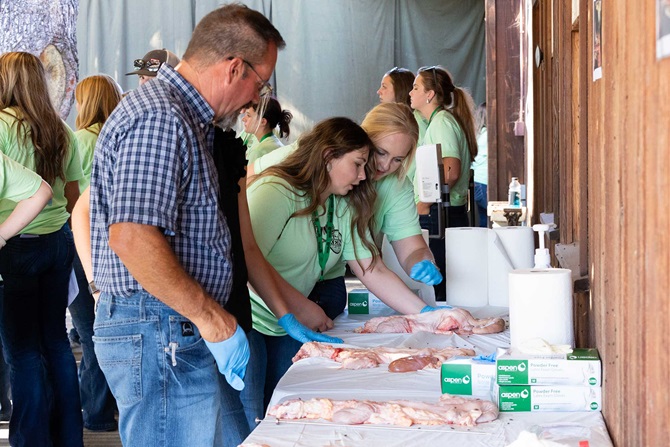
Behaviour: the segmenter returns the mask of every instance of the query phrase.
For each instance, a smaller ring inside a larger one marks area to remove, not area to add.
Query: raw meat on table
[[[451,309],[439,309],[434,311],[417,314],[382,317],[373,318],[367,321],[362,328],[357,328],[354,332],[363,333],[414,333],[423,331],[438,334],[450,334],[455,333],[464,335],[473,334],[487,334],[503,332],[505,328],[505,321],[498,317],[478,319],[465,309],[453,308]]]
[[[445,394],[441,396],[437,403],[429,403],[417,401],[397,400],[384,402],[364,400],[334,400],[323,398],[318,398],[306,400],[296,399],[289,400],[274,406],[270,409],[269,414],[279,419],[324,419],[340,424],[352,425],[361,424],[388,424],[408,427],[414,425],[445,425],[449,424],[466,426],[470,426],[495,420],[498,416],[498,408],[494,403],[486,400],[462,397]]]
[[[373,368],[383,364],[390,364],[394,367],[389,366],[389,370],[393,372],[402,372],[415,371],[426,368],[437,368],[446,360],[456,355],[467,356],[474,356],[475,352],[470,349],[447,347],[439,349],[435,348],[424,348],[418,349],[382,347],[364,348],[356,348],[338,347],[328,344],[317,342],[309,342],[304,344],[293,358],[293,362],[310,357],[324,357],[340,363],[344,369],[358,369]]]

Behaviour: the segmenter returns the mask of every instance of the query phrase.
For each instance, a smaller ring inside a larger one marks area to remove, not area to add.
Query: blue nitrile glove
[[[425,307],[421,309],[420,313],[424,313],[433,311],[438,309],[437,307],[429,306],[431,305],[426,305]]]
[[[289,336],[300,342],[305,343],[312,341],[331,343],[343,343],[342,339],[330,336],[313,331],[306,327],[298,321],[294,315],[290,313],[287,313],[278,320],[278,324],[286,331]]]
[[[493,352],[493,353],[487,356],[481,355],[473,357],[473,361],[474,360],[491,363],[495,363],[497,358],[497,352]]]
[[[224,375],[228,383],[237,391],[241,391],[244,387],[243,379],[246,371],[246,367],[250,357],[250,353],[248,341],[246,335],[239,325],[234,334],[229,338],[220,342],[210,342],[205,340],[206,345],[215,358],[220,373]]]
[[[443,278],[437,266],[432,262],[428,260],[422,260],[413,266],[410,273],[410,277],[414,280],[430,285],[435,285],[442,282]]]

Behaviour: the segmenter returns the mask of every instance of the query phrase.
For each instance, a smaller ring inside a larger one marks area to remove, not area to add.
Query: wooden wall
[[[636,2],[602,1],[602,79],[592,80],[593,18],[593,0],[579,0],[579,18],[573,23],[570,2],[537,0],[533,8],[533,46],[538,45],[544,50],[544,66],[534,70],[535,146],[536,212],[551,210],[558,216],[561,243],[577,242],[581,249],[582,273],[588,275],[591,290],[575,303],[585,314],[586,327],[583,339],[599,349],[603,362],[603,414],[616,446],[668,446],[668,425],[670,421],[670,351],[667,334],[670,327],[670,212],[665,199],[670,183],[670,58],[656,60],[656,6],[654,1]],[[505,49],[497,46],[498,58],[504,58]]]
[[[486,43],[487,47],[486,70],[487,101],[489,162],[488,197],[490,201],[507,200],[508,188],[512,176],[519,177],[521,184],[526,182],[524,137],[514,134],[514,123],[521,118],[519,113],[521,97],[521,73],[519,57],[520,50],[519,15],[522,0],[508,0],[501,2],[486,0]],[[505,52],[499,53],[496,48],[504,48]],[[500,53],[504,57],[497,57]]]

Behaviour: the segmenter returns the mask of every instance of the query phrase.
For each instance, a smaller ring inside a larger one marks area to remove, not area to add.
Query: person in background
[[[0,250],[5,246],[8,240],[15,236],[37,216],[53,197],[53,193],[50,186],[38,175],[0,152],[0,201],[9,200],[17,203],[13,211],[0,226]],[[12,413],[12,406],[10,398],[11,390],[9,378],[9,370],[1,350],[2,348],[0,342],[0,421],[9,421]],[[0,315],[4,296],[4,289],[2,279],[0,276]]]
[[[246,157],[249,162],[253,162],[258,158],[284,145],[278,138],[286,139],[290,134],[290,123],[293,117],[290,111],[281,109],[281,106],[275,97],[270,97],[267,104],[265,111],[262,117],[258,117],[257,107],[253,105],[247,108],[243,117],[244,129],[248,134],[253,134],[258,142],[248,149]],[[279,133],[279,137],[274,134],[274,129],[278,127]]]
[[[469,223],[466,207],[471,161],[477,155],[477,144],[475,134],[473,115],[473,100],[469,93],[454,85],[451,75],[441,66],[419,68],[410,96],[412,108],[418,111],[428,122],[423,144],[441,144],[445,183],[449,186],[449,195],[450,205],[447,209],[448,227],[467,227]],[[438,204],[417,203],[422,228],[428,229],[431,234],[438,234]],[[444,240],[432,238],[429,243],[441,272],[445,269],[445,251]],[[445,284],[441,283],[436,288],[436,296],[438,300],[446,300]],[[415,167],[410,172],[410,178],[414,181]]]
[[[0,152],[38,174],[53,188],[53,199],[20,234],[9,239],[0,253],[0,273],[4,281],[4,293],[1,332],[7,362],[10,367],[13,408],[9,430],[10,444],[14,446],[38,446],[57,445],[78,447],[83,445],[83,427],[76,364],[67,336],[65,320],[69,282],[74,252],[73,238],[68,223],[69,214],[79,195],[78,182],[83,176],[75,135],[60,118],[49,99],[44,68],[39,59],[29,53],[11,52],[0,55]],[[16,207],[16,202],[1,200],[0,205],[0,222],[4,222]]]
[[[94,279],[102,292],[98,300],[95,327],[96,353],[119,406],[119,429],[123,445],[220,445],[229,420],[222,418],[223,380],[241,390],[249,353],[246,336],[232,315],[224,309],[232,288],[232,252],[230,230],[219,208],[217,176],[212,158],[213,124],[229,129],[246,103],[264,101],[270,91],[267,81],[273,71],[279,49],[285,45],[281,35],[263,15],[240,4],[228,4],[207,14],[196,26],[181,63],[174,69],[164,63],[155,79],[126,96],[101,131],[95,152],[90,191],[92,268]],[[138,375],[128,374],[128,367],[115,361],[121,357],[136,360]],[[133,343],[138,337],[157,343]],[[152,430],[135,430],[139,426],[156,428]]]
[[[84,428],[94,431],[112,431],[118,429],[115,417],[116,403],[98,363],[92,338],[95,315],[95,301],[88,287],[88,282],[79,256],[75,255],[74,268],[79,290],[78,295],[70,305],[69,310],[82,347],[82,357],[79,368],[80,386],[80,395],[83,413]],[[79,188],[82,193],[89,185],[95,146],[101,128],[121,100],[122,91],[114,79],[107,75],[102,74],[87,77],[80,81],[75,90],[76,108],[78,113],[75,123],[77,129],[75,133],[82,159],[82,166],[85,177],[79,182]]]
[[[371,238],[375,190],[369,180],[375,172],[372,163],[368,163],[370,149],[374,146],[365,131],[350,119],[337,117],[322,121],[298,140],[296,149],[279,164],[269,167],[255,177],[248,189],[249,207],[253,231],[261,251],[287,282],[307,296],[327,271],[343,259],[368,289],[396,311],[403,313],[417,313],[430,309],[415,295],[383,263]],[[277,317],[263,302],[262,296],[251,290],[253,329],[249,335],[252,354],[242,396],[250,426],[255,424],[255,419],[262,416],[273,391],[281,377],[291,364],[291,359],[302,344],[289,335],[294,322],[290,316]],[[342,342],[329,336],[329,342]]]
[[[475,111],[475,127],[477,146],[477,154],[472,164],[474,175],[475,201],[478,213],[478,226],[486,228],[488,226],[487,209],[488,155],[487,145],[488,145],[486,101],[477,107]]]
[[[155,78],[160,67],[164,64],[166,64],[174,68],[179,64],[180,60],[175,54],[164,48],[163,49],[151,50],[141,59],[135,59],[133,63],[134,67],[134,71],[125,74],[128,75],[137,75],[140,86],[152,79]]]
[[[410,69],[395,67],[384,74],[380,87],[377,92],[381,103],[386,103],[393,102],[402,103],[411,106],[411,99],[409,93],[412,89],[415,77],[414,73]],[[424,134],[428,124],[426,119],[424,119],[420,112],[415,110],[414,115],[419,128],[418,145],[422,144]]]

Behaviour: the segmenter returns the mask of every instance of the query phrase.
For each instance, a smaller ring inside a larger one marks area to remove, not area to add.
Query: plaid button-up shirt
[[[232,266],[230,248],[230,235],[226,221],[218,206],[219,184],[212,154],[214,112],[201,95],[176,71],[164,63],[156,77],[125,97],[103,126],[96,145],[91,181],[91,232],[94,281],[101,290],[115,295],[128,296],[142,288],[109,246],[109,226],[115,223],[128,222],[155,226],[162,230],[184,269],[198,281],[219,303],[224,304],[229,296],[232,280]]]

